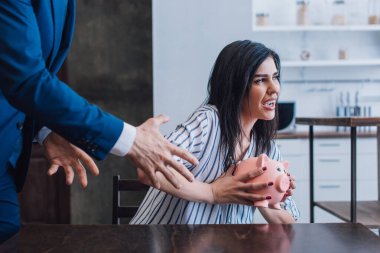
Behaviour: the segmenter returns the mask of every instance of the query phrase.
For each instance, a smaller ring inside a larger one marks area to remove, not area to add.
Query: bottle
[[[267,13],[257,13],[256,16],[256,25],[259,26],[267,26],[269,23],[269,14]]]
[[[309,1],[303,0],[298,0],[297,3],[297,25],[308,25],[309,23]]]
[[[332,10],[332,17],[331,24],[334,25],[345,25],[346,23],[346,10],[345,1],[343,0],[335,0],[333,1]]]
[[[368,0],[368,24],[377,24],[380,22],[379,11],[380,4],[378,0]]]
[[[338,52],[338,59],[341,60],[347,60],[348,58],[348,50],[345,48],[340,48]]]

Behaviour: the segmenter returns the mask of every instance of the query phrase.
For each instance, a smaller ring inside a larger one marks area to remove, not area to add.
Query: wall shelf
[[[319,25],[297,26],[276,26],[272,25],[274,26],[255,26],[252,28],[253,32],[320,32],[318,31],[324,32],[329,31],[333,32],[340,31],[380,31],[380,25],[351,25],[353,26],[347,25]]]
[[[302,61],[282,61],[282,67],[325,67],[356,66],[380,66],[380,59],[353,59],[351,60],[324,60]]]

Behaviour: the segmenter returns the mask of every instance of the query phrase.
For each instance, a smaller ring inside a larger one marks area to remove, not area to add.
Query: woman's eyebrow
[[[271,75],[265,74],[255,74],[254,77],[267,77]],[[272,74],[272,76],[277,75],[278,75],[278,72],[276,72]]]

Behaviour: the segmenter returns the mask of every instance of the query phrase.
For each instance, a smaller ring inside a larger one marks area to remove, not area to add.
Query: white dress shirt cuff
[[[40,145],[42,145],[47,136],[53,131],[51,130],[50,129],[46,127],[42,127],[36,136],[35,139]]]
[[[111,150],[110,153],[118,156],[123,156],[127,155],[127,154],[133,145],[136,135],[136,127],[135,127],[124,122],[124,124],[122,132],[119,138]]]

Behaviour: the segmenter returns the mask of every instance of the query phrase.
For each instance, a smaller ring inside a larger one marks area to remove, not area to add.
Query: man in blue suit
[[[193,176],[182,165],[173,159],[174,154],[194,164],[197,160],[187,152],[169,143],[159,132],[158,127],[169,119],[163,116],[150,119],[136,128],[90,104],[58,79],[56,75],[66,57],[73,37],[75,13],[75,0],[0,0],[0,138],[1,142],[0,159],[0,242],[19,230],[19,212],[16,192],[21,190],[26,175],[32,141],[37,135],[44,144],[52,161],[52,172],[69,160],[67,167],[77,166],[76,170],[85,177],[84,170],[79,160],[84,164],[91,167],[91,162],[86,157],[86,153],[99,160],[104,159],[108,153],[128,157],[149,176],[155,186],[159,187],[156,175],[157,171],[163,173],[174,186],[179,187],[177,179],[168,167],[173,167],[191,181]],[[54,155],[62,158],[54,161]]]

